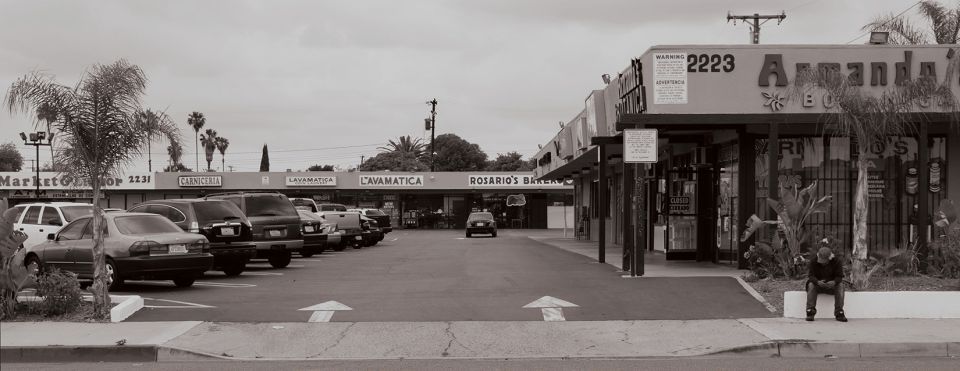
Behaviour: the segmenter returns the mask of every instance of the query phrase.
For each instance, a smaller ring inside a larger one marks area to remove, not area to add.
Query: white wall
[[[572,206],[547,206],[547,228],[552,229],[559,229],[564,228],[564,212],[566,212],[566,227],[573,231],[574,225],[574,210]]]

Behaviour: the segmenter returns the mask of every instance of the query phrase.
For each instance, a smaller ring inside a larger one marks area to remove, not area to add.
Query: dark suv
[[[214,270],[221,270],[228,276],[236,276],[242,273],[247,263],[255,254],[255,246],[251,243],[252,237],[250,224],[240,209],[230,202],[217,200],[192,199],[146,200],[127,211],[150,213],[160,215],[168,219],[186,232],[198,233],[206,237],[210,243],[210,252],[214,257]]]
[[[241,209],[252,225],[252,241],[256,248],[256,258],[266,258],[274,268],[284,268],[290,263],[292,252],[297,252],[302,249],[303,245],[300,216],[294,206],[285,195],[275,192],[233,192],[208,195],[205,199],[222,200],[231,201]]]

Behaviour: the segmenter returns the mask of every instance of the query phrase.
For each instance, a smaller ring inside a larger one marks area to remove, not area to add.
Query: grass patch
[[[871,278],[869,291],[960,291],[960,280],[954,279],[946,279],[921,275],[919,276],[881,276]],[[748,283],[767,301],[776,308],[778,315],[783,315],[783,299],[785,291],[804,291],[806,279],[794,280],[772,279],[768,278]],[[853,292],[848,283],[846,287],[848,292]]]
[[[92,302],[83,301],[76,310],[62,315],[49,317],[42,315],[41,302],[31,301],[29,302],[19,302],[16,307],[16,315],[12,318],[6,318],[2,320],[5,322],[36,322],[45,321],[68,322],[109,322],[109,319],[105,320],[99,320],[95,318]]]

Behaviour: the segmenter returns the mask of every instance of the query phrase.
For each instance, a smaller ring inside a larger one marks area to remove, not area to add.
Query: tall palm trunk
[[[199,169],[199,136],[198,131],[195,131],[195,137],[196,141],[195,144],[195,148],[196,166],[194,171],[198,171]]]
[[[851,277],[854,288],[859,289],[864,289],[868,280],[866,269],[866,265],[868,249],[867,242],[868,196],[868,188],[867,149],[869,146],[864,143],[858,143],[858,159],[857,163],[858,171],[856,188],[854,198],[853,233],[852,264],[852,268]]]
[[[222,161],[221,172],[225,172],[225,155],[222,154]]]
[[[148,138],[147,144],[148,148],[148,172],[152,172],[152,165],[151,148],[151,142]]]
[[[93,288],[91,291],[93,295],[93,300],[94,312],[98,318],[109,318],[111,306],[111,302],[108,290],[109,284],[109,278],[106,268],[103,241],[103,224],[105,221],[103,215],[103,211],[100,206],[100,197],[101,185],[98,176],[93,182],[92,186],[93,190],[93,205],[94,213],[92,219],[93,243],[93,259],[94,263]]]
[[[54,148],[52,140],[52,136],[51,126],[49,121],[47,121],[47,133],[49,138],[51,138],[48,142],[49,142],[50,146],[51,158],[51,169],[55,171],[56,171],[54,155]]]

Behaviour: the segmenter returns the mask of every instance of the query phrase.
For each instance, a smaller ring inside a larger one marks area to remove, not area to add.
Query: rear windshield
[[[317,211],[314,202],[309,200],[299,199],[291,199],[291,201],[298,210],[303,210],[315,212]]]
[[[93,211],[92,206],[65,206],[60,208],[66,221],[69,222],[81,217],[88,216],[92,215]]]
[[[318,215],[312,212],[306,211],[298,211],[300,216],[302,220],[310,220],[322,222],[326,220],[324,219]]]
[[[267,216],[298,216],[298,213],[291,202],[286,198],[280,195],[263,195],[261,196],[255,196],[247,197],[245,201],[246,207],[246,214],[248,217]]]
[[[134,216],[127,216],[117,217],[114,219],[117,228],[120,233],[126,235],[140,235],[177,232],[183,233],[182,229],[166,218],[158,215],[136,215]]]
[[[381,211],[377,209],[366,210],[365,214],[369,216],[380,216],[387,215]]]
[[[492,220],[494,216],[490,213],[473,213],[469,215],[468,220],[472,221],[473,220]]]
[[[205,201],[203,202],[197,202],[193,204],[198,224],[205,225],[212,223],[241,219],[242,211],[235,205],[231,202],[227,201]]]
[[[347,211],[347,209],[344,205],[334,204],[322,204],[324,205],[320,205],[321,212],[322,211]]]

